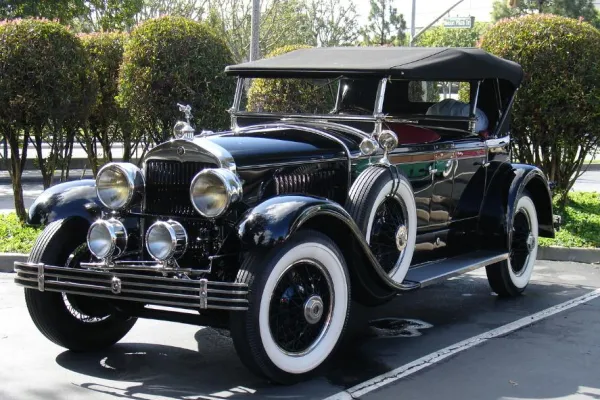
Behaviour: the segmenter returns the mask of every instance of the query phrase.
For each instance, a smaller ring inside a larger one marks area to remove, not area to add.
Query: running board
[[[434,284],[488,265],[508,259],[509,254],[495,251],[481,250],[450,258],[434,261],[417,266],[410,269],[403,283],[410,284],[417,284],[420,288]]]

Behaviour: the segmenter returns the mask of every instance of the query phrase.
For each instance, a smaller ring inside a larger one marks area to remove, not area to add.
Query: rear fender
[[[282,195],[267,200],[245,213],[237,227],[237,233],[242,245],[246,250],[267,249],[285,242],[298,230],[304,228],[314,229],[325,233],[340,247],[351,273],[353,288],[359,302],[367,303],[371,300],[378,301],[388,299],[394,295],[396,291],[416,288],[409,284],[393,287],[380,274],[381,268],[358,227],[352,218],[342,206],[327,199],[309,196],[291,195]]]
[[[552,196],[547,179],[541,170],[535,166],[524,164],[513,164],[504,162],[489,164],[491,178],[487,185],[486,192],[480,213],[479,232],[484,239],[482,243],[487,243],[487,247],[500,248],[504,249],[508,248],[508,230],[513,219],[517,201],[525,189],[529,192],[535,205],[538,216],[540,237],[554,238],[555,234],[553,216]]]
[[[29,208],[27,224],[34,226],[46,226],[52,222],[70,217],[79,217],[91,222],[100,216],[102,208],[96,194],[95,180],[91,179],[83,179],[58,184],[46,189],[34,202]]]

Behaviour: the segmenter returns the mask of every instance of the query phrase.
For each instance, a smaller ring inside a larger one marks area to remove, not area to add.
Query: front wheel
[[[336,348],[345,329],[350,306],[350,280],[344,257],[331,239],[317,231],[305,230],[297,233],[287,242],[266,252],[249,254],[238,273],[237,282],[248,284],[250,290],[248,311],[232,313],[230,329],[235,348],[243,363],[249,368],[280,384],[294,383],[314,371],[323,364]]]
[[[520,295],[529,283],[537,256],[538,246],[538,220],[535,205],[528,193],[524,192],[518,199],[509,233],[509,259],[499,262],[486,267],[486,272],[490,286],[500,297],[512,297]]]
[[[25,301],[32,320],[41,333],[57,345],[73,351],[95,351],[113,345],[128,333],[137,320],[120,314],[100,299],[55,292],[44,292],[26,288],[25,293]],[[80,243],[81,238],[86,236],[87,224],[76,219],[66,219],[51,223],[39,236],[29,257],[29,262],[78,268],[81,260],[90,257],[86,243]]]

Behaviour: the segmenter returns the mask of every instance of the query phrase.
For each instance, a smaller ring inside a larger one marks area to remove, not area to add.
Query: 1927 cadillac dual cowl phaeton
[[[34,323],[49,340],[74,351],[91,351],[117,343],[132,327],[138,318],[169,320],[229,329],[236,350],[246,366],[276,382],[290,383],[316,370],[333,353],[345,329],[352,301],[373,307],[403,293],[485,266],[491,288],[500,296],[519,296],[530,280],[540,237],[554,237],[557,220],[553,217],[550,187],[543,173],[534,166],[510,163],[510,111],[524,72],[519,65],[476,49],[383,47],[379,48],[318,48],[297,50],[280,56],[227,67],[226,72],[238,78],[230,131],[195,131],[188,122],[177,122],[172,139],[151,149],[139,165],[116,162],[103,166],[95,179],[58,184],[44,192],[29,209],[29,223],[46,226],[26,262],[15,262],[16,282],[24,287],[27,306]],[[310,110],[288,108],[284,98],[276,105],[246,98],[246,79],[290,81],[288,97],[314,95],[331,102],[316,102]],[[453,93],[460,83],[464,92],[460,102]]]

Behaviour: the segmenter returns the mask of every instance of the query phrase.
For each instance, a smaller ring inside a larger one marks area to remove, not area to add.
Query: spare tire
[[[364,171],[353,184],[348,197],[345,208],[354,219],[363,234],[389,283],[396,288],[404,280],[412,261],[416,241],[417,225],[417,211],[412,186],[406,176],[394,166],[371,166]]]

